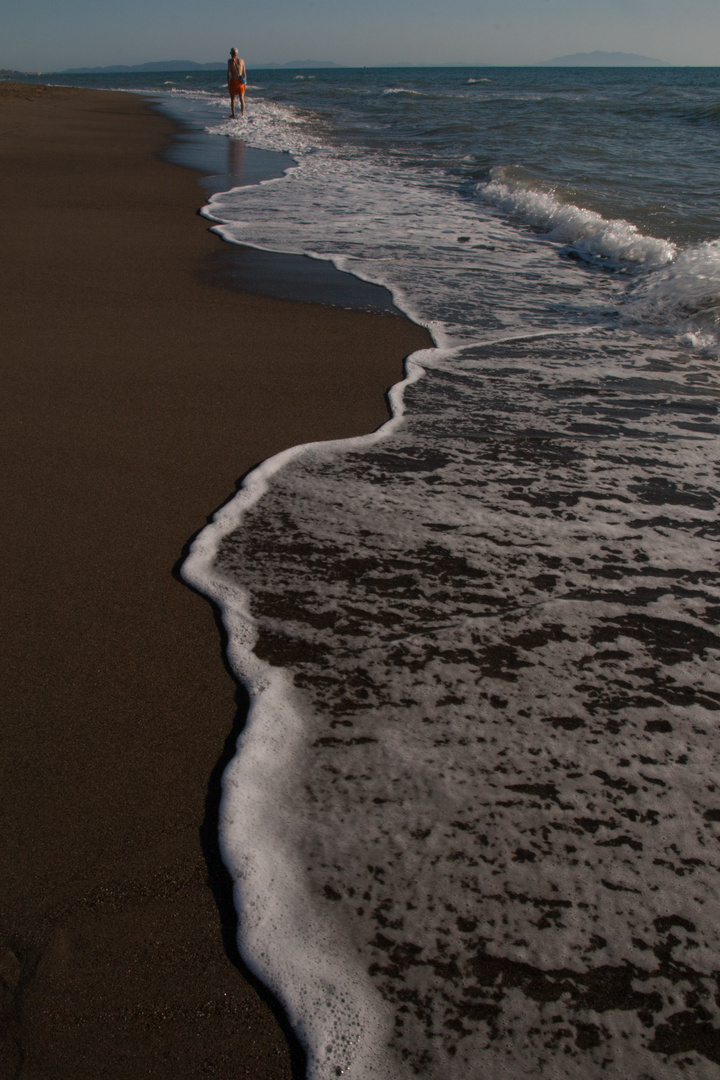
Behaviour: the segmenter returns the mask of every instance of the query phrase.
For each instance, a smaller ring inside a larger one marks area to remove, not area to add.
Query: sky
[[[58,71],[69,67],[143,63],[157,60],[186,59],[202,62],[225,60],[231,45],[237,45],[249,65],[303,59],[330,60],[347,66],[451,63],[509,65],[538,63],[566,54],[599,50],[638,53],[682,65],[720,65],[720,2],[716,0],[547,0],[266,0],[241,5],[235,0],[0,0],[0,68],[28,71]]]

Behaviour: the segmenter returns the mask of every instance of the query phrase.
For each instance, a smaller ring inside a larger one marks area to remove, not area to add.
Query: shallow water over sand
[[[484,1076],[507,1075],[579,1076],[607,1062],[617,1075],[675,1076],[659,1064],[675,1047],[702,1044],[716,1015],[718,819],[716,714],[720,707],[716,479],[712,432],[718,389],[708,362],[670,356],[658,344],[644,355],[612,333],[561,344],[549,339],[469,350],[405,390],[409,418],[389,439],[345,453],[311,447],[277,474],[268,493],[220,543],[215,574],[246,589],[256,634],[255,655],[293,673],[288,698],[302,728],[284,783],[288,829],[315,903],[361,956],[394,1024],[390,1044],[411,1075],[467,1076],[483,1061]],[[601,363],[591,375],[587,361],[592,350]]]

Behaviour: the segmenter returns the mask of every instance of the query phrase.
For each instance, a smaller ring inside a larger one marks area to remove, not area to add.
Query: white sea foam
[[[279,180],[213,197],[205,212],[225,238],[272,250],[312,254],[390,288],[399,305],[431,328],[439,347],[417,357],[406,385],[392,393],[395,419],[370,438],[293,449],[263,465],[195,543],[183,573],[223,608],[232,665],[254,697],[249,723],[225,779],[221,826],[224,855],[237,882],[241,945],[248,962],[279,995],[309,1051],[311,1079],[425,1076],[437,1080],[617,1077],[718,1080],[720,1068],[702,1049],[703,1032],[720,1027],[716,979],[720,916],[717,897],[718,761],[714,720],[720,705],[715,447],[720,383],[715,365],[644,324],[634,329],[616,315],[629,295],[625,281],[558,258],[558,244],[579,244],[610,262],[630,261],[648,273],[630,283],[633,303],[668,307],[663,289],[698,303],[697,281],[709,277],[715,249],[687,258],[620,223],[535,206],[544,239],[518,230],[498,213],[517,214],[519,205],[464,200],[418,171],[352,152],[336,154],[315,138],[294,148],[299,166]],[[256,130],[285,150],[301,127],[273,107]],[[694,1032],[680,1059],[672,1047]]]
[[[720,343],[720,240],[680,249],[671,241],[642,234],[633,224],[621,219],[607,220],[598,213],[561,200],[553,193],[530,185],[526,181],[508,178],[505,169],[493,169],[493,180],[479,186],[478,191],[483,200],[543,232],[550,241],[570,247],[588,261],[598,260],[615,268],[638,267],[652,272],[630,284],[624,297],[617,297],[624,315],[649,326],[662,327],[675,333],[681,341],[709,355],[717,355]]]
[[[401,310],[428,327],[441,347],[515,333],[556,328],[559,305],[568,324],[591,323],[610,305],[615,305],[617,284],[610,280],[598,282],[593,290],[582,289],[580,268],[558,259],[553,248],[529,234],[522,234],[471,200],[460,200],[451,188],[430,184],[420,172],[348,151],[341,157],[316,144],[313,154],[297,149],[298,166],[278,181],[213,196],[202,213],[218,223],[216,231],[226,239],[268,250],[287,251],[332,260],[339,269],[387,286]],[[553,293],[535,287],[539,276],[555,287]],[[508,259],[513,263],[513,277],[508,281]]]
[[[479,186],[478,191],[482,198],[545,232],[553,241],[570,245],[579,252],[590,257],[600,257],[610,260],[615,264],[630,263],[642,264],[649,267],[661,267],[672,261],[677,251],[676,245],[666,240],[641,234],[635,225],[623,220],[608,220],[595,212],[560,200],[554,193],[529,186],[525,183],[506,179],[504,169],[496,168],[489,182]]]
[[[519,1078],[618,1075],[675,1078],[676,1068],[651,1050],[678,1009],[699,1005],[715,1018],[713,968],[718,945],[714,714],[720,702],[720,641],[708,627],[708,606],[718,601],[712,496],[713,444],[703,430],[703,411],[717,394],[685,380],[704,371],[700,363],[677,369],[671,347],[640,350],[634,334],[603,334],[568,342],[547,337],[423,358],[435,371],[405,387],[409,415],[370,439],[307,447],[262,466],[262,500],[240,495],[196,545],[208,561],[189,567],[192,579],[222,603],[233,643],[231,658],[259,703],[251,718],[252,754],[243,741],[226,789],[222,826],[229,863],[251,903],[243,936],[251,961],[281,996],[312,1051],[311,1077],[331,1076],[340,1059],[352,1076],[381,1077],[395,1058],[395,1076]],[[355,1011],[380,1041],[381,1064],[369,1062],[350,1017]],[[717,1078],[715,1067],[692,1054],[694,1075]],[[359,948],[375,987],[371,990],[353,961]],[[271,918],[257,920],[267,888],[272,888]],[[327,1050],[324,1032],[338,1025],[341,1033]],[[280,661],[294,674],[291,686],[273,665]],[[244,622],[227,617],[244,605]]]
[[[233,120],[226,116],[218,122],[209,124],[207,130],[209,134],[226,136],[245,140],[251,145],[261,149],[290,153],[294,155],[302,154],[314,148],[315,141],[303,119],[296,111],[275,103],[266,101],[248,102],[245,118],[237,117]]]
[[[669,315],[686,339],[699,348],[718,354],[718,327],[720,323],[720,241],[712,241],[683,250],[668,268],[656,273],[641,283],[631,296],[627,309],[643,320],[667,323]]]
[[[342,923],[335,924],[308,888],[300,854],[309,825],[301,811],[304,792],[297,760],[303,756],[306,731],[303,716],[295,710],[292,681],[287,674],[261,662],[252,650],[257,636],[248,591],[215,573],[216,554],[224,536],[240,528],[245,517],[267,492],[273,477],[293,461],[312,454],[320,445],[325,453],[334,443],[293,447],[260,464],[245,480],[238,496],[222,508],[194,542],[182,569],[184,578],[220,605],[228,638],[228,659],[251,695],[252,705],[234,758],[224,775],[220,827],[223,858],[235,882],[240,926],[239,946],[247,963],[282,1002],[308,1054],[308,1075],[315,1080],[332,1080],[341,1075],[354,1080],[396,1080],[399,1065],[389,1047],[391,1019],[374,992],[362,960]],[[342,448],[362,448],[382,439],[402,422],[404,390],[423,375],[421,364],[409,362],[406,379],[391,389],[392,419],[375,435],[342,441]]]
[[[403,94],[422,96],[425,92],[410,88],[398,87],[400,88],[388,88],[382,91],[384,97],[385,96]]]
[[[205,94],[202,101],[208,133],[243,139],[262,149],[291,152],[301,164],[286,195],[298,212],[279,219],[273,207],[264,212],[265,197],[250,190],[213,197],[205,213],[220,220],[218,230],[225,238],[271,250],[296,251],[333,260],[338,267],[391,288],[400,307],[414,318],[429,325],[442,345],[459,340],[460,322],[455,311],[450,321],[436,317],[437,309],[471,294],[469,325],[463,326],[464,340],[474,337],[479,308],[491,309],[504,330],[522,326],[541,317],[529,293],[520,305],[521,277],[507,290],[506,262],[510,251],[517,273],[540,274],[563,290],[575,276],[538,242],[482,212],[483,205],[532,225],[545,241],[571,248],[585,259],[614,267],[638,268],[652,273],[638,285],[614,281],[583,290],[583,303],[594,318],[603,306],[627,306],[627,314],[671,331],[705,351],[717,349],[718,245],[711,243],[684,250],[668,240],[642,234],[637,227],[622,219],[608,219],[512,177],[507,169],[494,169],[491,181],[478,187],[479,203],[473,207],[406,170],[394,170],[351,151],[340,158],[329,151],[295,108],[261,100],[254,103],[247,119],[214,118],[226,109],[225,101]],[[408,297],[423,290],[417,275],[427,275],[426,294],[419,305]],[[479,304],[478,290],[467,286],[474,273],[487,301]],[[407,274],[416,276],[412,291],[407,289],[402,279]],[[396,252],[403,250],[409,262],[398,267]],[[365,245],[373,245],[378,257],[366,259]],[[469,234],[468,247],[460,249],[456,238]],[[489,250],[503,245],[497,258]],[[503,284],[495,290],[494,277]],[[478,250],[484,251],[479,267]],[[316,195],[322,185],[322,201]]]
[[[160,92],[166,103],[181,118],[204,128],[209,135],[224,136],[241,140],[259,149],[302,155],[314,149],[316,144],[303,117],[294,109],[261,98],[248,101],[245,118],[238,114],[234,120],[228,114],[228,100],[226,94],[211,93],[201,90],[173,89]],[[247,87],[251,91],[257,87],[250,82]],[[219,85],[219,89],[226,90],[225,83]]]

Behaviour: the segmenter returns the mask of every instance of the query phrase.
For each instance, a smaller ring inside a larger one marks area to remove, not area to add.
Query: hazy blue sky
[[[600,50],[641,53],[679,64],[720,65],[720,0],[547,0],[266,0],[242,4],[232,0],[0,0],[0,67],[48,71],[74,66],[92,66],[166,59],[223,60],[231,44],[237,44],[248,63],[313,58],[351,65],[409,63],[531,64],[572,52]]]

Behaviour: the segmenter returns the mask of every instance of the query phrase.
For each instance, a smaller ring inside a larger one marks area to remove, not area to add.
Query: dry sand
[[[425,332],[403,319],[257,297],[215,284],[202,271],[220,243],[194,211],[203,200],[193,173],[157,156],[174,129],[133,95],[0,83],[0,327],[2,374],[2,629],[3,722],[0,731],[2,830],[0,901],[1,1076],[34,1080],[289,1078],[293,1046],[267,996],[243,972],[234,948],[233,916],[226,877],[217,856],[215,825],[219,772],[237,734],[244,702],[225,668],[212,609],[175,576],[184,546],[252,464],[291,444],[370,431],[387,417],[382,392],[400,376],[402,357],[430,342]]]

